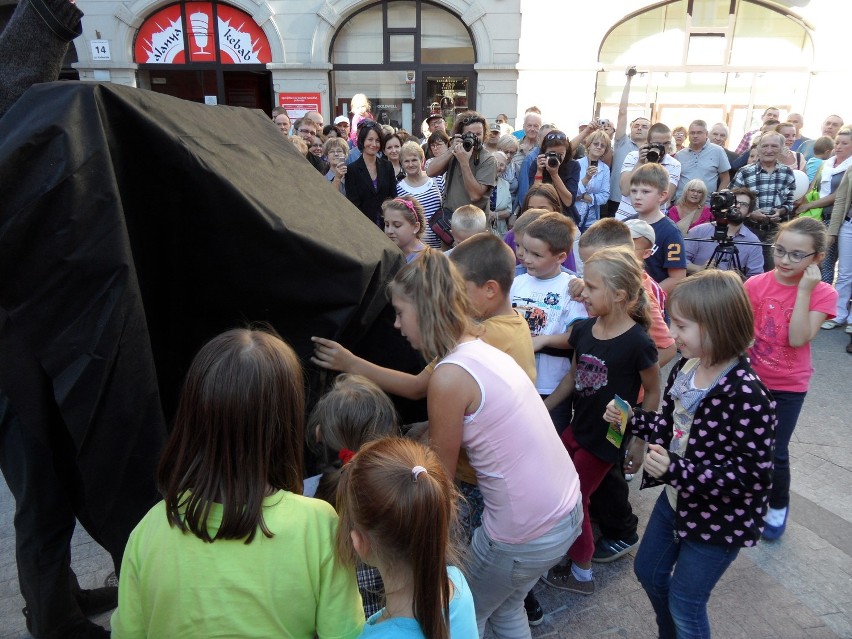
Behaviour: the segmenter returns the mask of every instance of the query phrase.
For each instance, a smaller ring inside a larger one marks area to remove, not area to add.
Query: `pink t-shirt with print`
[[[789,326],[797,294],[797,285],[784,285],[778,282],[773,270],[747,279],[745,287],[754,311],[755,331],[755,343],[749,351],[752,367],[767,387],[772,390],[796,392],[806,392],[813,372],[811,361],[811,348],[809,343],[799,347],[792,347],[789,343]],[[810,310],[825,313],[829,318],[834,317],[838,293],[829,285],[820,281],[812,291],[810,301]]]

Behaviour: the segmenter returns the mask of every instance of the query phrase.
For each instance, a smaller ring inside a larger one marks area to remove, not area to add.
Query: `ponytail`
[[[473,331],[472,310],[466,291],[464,281],[457,269],[442,252],[427,248],[420,255],[418,259],[402,268],[396,275],[388,287],[389,295],[403,297],[415,305],[420,335],[421,351],[426,360],[442,359],[455,347],[462,336]]]
[[[456,563],[456,554],[450,545],[450,534],[457,520],[457,495],[452,482],[434,451],[412,440],[395,437],[389,437],[364,445],[342,474],[338,492],[337,508],[340,519],[336,545],[338,557],[349,564],[354,562],[355,554],[350,535],[353,530],[369,539],[370,555],[388,567],[407,566],[414,578],[413,610],[424,636],[437,639],[449,639],[449,614],[450,586],[446,568],[449,563]]]

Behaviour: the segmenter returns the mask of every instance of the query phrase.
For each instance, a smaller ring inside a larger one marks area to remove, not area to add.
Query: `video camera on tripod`
[[[697,239],[689,241],[717,242],[717,244],[706,268],[719,268],[721,263],[728,262],[730,270],[735,270],[745,279],[745,273],[740,262],[737,244],[757,245],[762,246],[761,242],[736,242],[728,234],[728,228],[730,224],[742,224],[745,220],[748,214],[743,214],[737,202],[736,195],[730,190],[721,190],[710,194],[710,207],[715,223],[714,235],[707,239]]]

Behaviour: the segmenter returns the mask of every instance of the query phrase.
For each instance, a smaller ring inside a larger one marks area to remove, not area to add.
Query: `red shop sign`
[[[172,5],[157,12],[148,18],[139,29],[135,44],[134,59],[138,63],[183,64],[187,62],[184,33],[189,46],[189,62],[216,62],[217,51],[222,64],[265,64],[271,62],[271,50],[267,39],[259,26],[248,14],[227,5],[217,4],[215,22],[212,2],[186,2],[185,6],[186,22],[183,17],[180,4]]]

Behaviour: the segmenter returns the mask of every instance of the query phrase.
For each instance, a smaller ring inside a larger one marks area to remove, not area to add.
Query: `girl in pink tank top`
[[[399,270],[389,288],[396,315],[395,326],[427,360],[439,360],[428,384],[427,399],[430,442],[450,475],[455,474],[460,448],[464,447],[477,477],[485,505],[482,524],[473,534],[467,567],[480,633],[489,621],[496,637],[529,637],[529,627],[523,605],[524,597],[541,574],[557,563],[581,530],[582,510],[579,497],[579,479],[569,456],[560,442],[547,411],[528,376],[511,357],[479,340],[463,278],[444,254],[427,248],[418,260]]]

